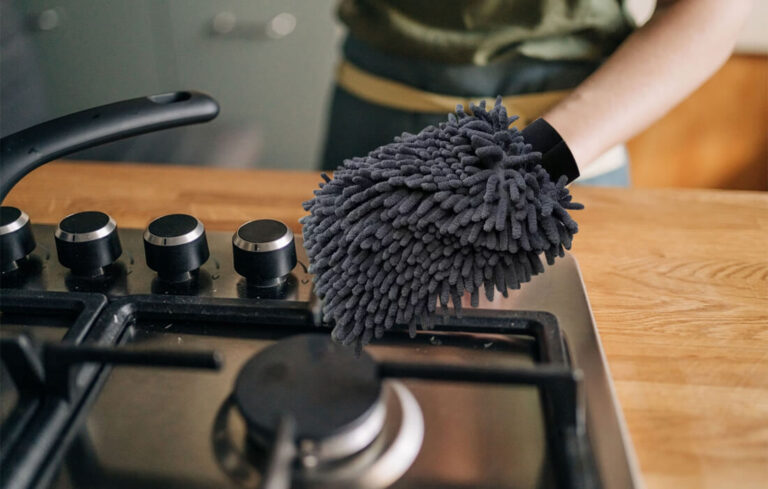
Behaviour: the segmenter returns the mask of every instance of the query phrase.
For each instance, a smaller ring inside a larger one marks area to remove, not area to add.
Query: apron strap
[[[471,103],[479,104],[480,100],[494,101],[497,96],[479,97],[460,97],[423,91],[406,84],[383,78],[363,70],[343,59],[337,69],[337,84],[346,91],[370,103],[408,112],[443,114],[454,112],[457,105],[462,105],[467,112]],[[521,126],[527,125],[564,98],[571,90],[562,90],[527,94],[502,95],[504,105],[510,115],[518,115],[520,118],[518,122]]]

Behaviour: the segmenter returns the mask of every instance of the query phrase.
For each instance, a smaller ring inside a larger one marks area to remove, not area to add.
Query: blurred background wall
[[[4,54],[2,73],[25,71],[42,71],[44,94],[19,100],[15,91],[2,90],[3,106],[36,105],[44,99],[49,118],[101,104],[139,96],[185,89],[198,89],[212,94],[221,104],[220,117],[208,124],[159,132],[88,150],[75,156],[84,159],[94,159],[223,166],[298,169],[317,168],[326,119],[326,105],[338,51],[337,42],[341,35],[334,16],[334,0],[1,0],[4,33],[3,53],[13,46],[26,45],[26,57],[6,63]]]
[[[36,122],[92,106],[146,94],[190,88],[208,91],[220,101],[223,111],[214,123],[152,134],[83,152],[76,157],[87,159],[294,169],[317,169],[327,120],[327,105],[342,32],[334,15],[334,0],[0,0],[2,26],[1,129],[3,136]],[[712,79],[655,125],[629,142],[634,185],[648,187],[670,186],[768,190],[768,28],[768,0],[756,0],[755,10],[734,55]]]

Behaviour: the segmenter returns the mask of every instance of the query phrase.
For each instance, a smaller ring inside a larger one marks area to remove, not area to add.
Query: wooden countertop
[[[574,198],[587,206],[574,214],[581,226],[573,250],[580,263],[601,337],[647,488],[768,488],[768,193],[659,189],[606,189],[573,187]],[[319,179],[318,173],[209,169],[169,166],[86,164],[55,162],[35,171],[19,183],[5,203],[23,208],[35,223],[55,223],[68,213],[96,208],[112,215],[122,227],[144,227],[151,218],[170,212],[188,212],[202,219],[209,229],[232,230],[246,220],[268,216],[289,223],[298,231],[297,219],[304,214],[300,203],[310,197]]]

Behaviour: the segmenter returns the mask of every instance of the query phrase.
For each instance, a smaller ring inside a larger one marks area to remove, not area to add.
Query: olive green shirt
[[[341,0],[338,11],[340,19],[347,25],[352,36],[382,51],[392,54],[449,63],[484,65],[498,60],[521,55],[532,58],[548,60],[599,60],[609,55],[631,32],[634,24],[619,0]]]

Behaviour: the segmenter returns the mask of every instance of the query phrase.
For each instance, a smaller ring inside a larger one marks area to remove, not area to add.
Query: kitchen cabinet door
[[[149,0],[113,1],[93,0],[15,0],[12,6],[23,20],[23,34],[31,40],[39,57],[51,116],[61,115],[92,106],[160,91],[163,87],[174,84],[173,73],[159,61],[170,54],[170,46],[158,41],[157,35],[161,30],[163,3]]]
[[[180,82],[212,93],[221,103],[221,114],[214,127],[234,127],[233,140],[251,139],[260,146],[255,159],[247,165],[275,168],[309,169],[318,166],[327,118],[326,113],[331,82],[338,51],[338,29],[336,25],[333,0],[272,0],[264,1],[242,0],[169,0],[175,69]]]

